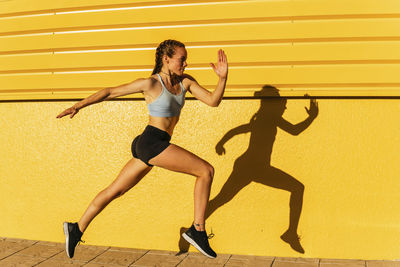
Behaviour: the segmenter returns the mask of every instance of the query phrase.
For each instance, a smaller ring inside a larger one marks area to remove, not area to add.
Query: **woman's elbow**
[[[112,90],[115,88],[106,88],[104,89],[105,91],[106,99],[112,99],[118,97],[118,92],[116,90]]]
[[[220,105],[217,103],[210,103],[209,106],[212,107],[217,107]]]
[[[209,106],[214,107],[218,107],[221,101],[221,100],[217,101],[213,101],[209,102]]]

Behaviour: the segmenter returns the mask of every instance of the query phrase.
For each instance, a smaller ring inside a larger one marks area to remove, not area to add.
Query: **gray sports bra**
[[[160,95],[151,103],[147,104],[149,111],[149,115],[156,117],[168,117],[179,116],[181,110],[184,105],[186,91],[181,81],[180,84],[181,88],[181,92],[179,95],[175,95],[169,92],[165,86],[159,74],[157,75],[162,85],[162,91]]]

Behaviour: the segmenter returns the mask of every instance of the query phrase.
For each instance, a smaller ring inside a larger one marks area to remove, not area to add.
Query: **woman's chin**
[[[184,73],[184,71],[177,71],[179,72],[175,72],[173,73],[177,76],[182,76]]]

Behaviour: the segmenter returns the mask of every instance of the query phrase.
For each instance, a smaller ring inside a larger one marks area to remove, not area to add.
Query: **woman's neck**
[[[178,83],[179,83],[180,80],[178,76],[172,73],[167,70],[163,70],[163,68],[159,73],[159,74],[162,78],[165,84],[166,83],[167,83],[173,86]]]

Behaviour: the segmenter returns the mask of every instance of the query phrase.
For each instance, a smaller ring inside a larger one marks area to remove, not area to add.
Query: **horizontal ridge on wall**
[[[308,16],[275,17],[257,17],[235,18],[228,18],[220,19],[216,18],[212,19],[194,20],[169,21],[153,22],[142,22],[134,23],[94,25],[80,26],[75,26],[61,25],[62,27],[55,28],[27,29],[10,31],[10,25],[2,25],[0,20],[0,36],[9,36],[28,35],[44,33],[60,33],[71,32],[92,31],[123,30],[130,29],[170,27],[189,26],[211,25],[214,24],[230,24],[251,23],[274,22],[282,22],[289,21],[293,23],[297,21],[311,21],[344,20],[389,19],[400,19],[400,14],[384,14],[380,15],[368,14],[363,15],[357,14],[350,15]],[[52,15],[48,14],[45,21],[41,23],[46,26],[51,25],[52,27],[55,23],[51,18],[58,15]],[[33,25],[29,20],[25,25]],[[15,26],[16,29],[21,28],[20,24]]]
[[[123,9],[148,8],[171,6],[193,5],[212,4],[232,2],[247,2],[244,0],[218,0],[214,1],[208,0],[163,0],[155,1],[133,0],[118,0],[110,2],[111,1],[93,0],[86,0],[77,2],[42,0],[33,2],[29,0],[23,0],[16,4],[12,3],[8,6],[4,6],[8,3],[2,3],[2,8],[0,11],[0,18],[5,17],[13,17],[35,15],[50,13],[81,12],[92,12]],[[29,5],[24,5],[24,2],[31,4]]]
[[[252,96],[260,85],[271,84],[282,88],[283,94],[297,96],[303,91],[312,94],[343,96],[355,95],[400,96],[400,82],[395,74],[400,68],[400,6],[393,0],[378,4],[371,0],[354,0],[352,5],[345,5],[346,0],[327,1],[321,6],[321,0],[252,1],[128,1],[86,0],[78,2],[42,0],[26,6],[21,5],[28,0],[21,0],[18,5],[14,2],[0,2],[0,99],[29,99],[39,92],[41,98],[79,98],[82,94],[128,82],[137,77],[144,77],[150,74],[153,67],[155,48],[161,40],[171,38],[181,40],[186,44],[189,56],[187,72],[199,74],[199,81],[211,90],[216,77],[209,66],[209,62],[215,62],[217,49],[222,48],[227,52],[231,70],[226,92],[226,97]]]

